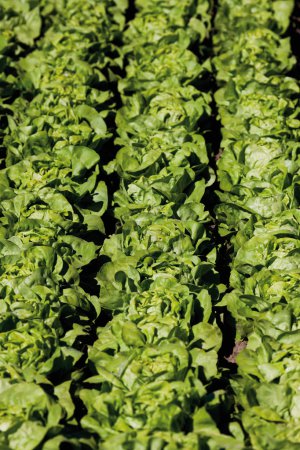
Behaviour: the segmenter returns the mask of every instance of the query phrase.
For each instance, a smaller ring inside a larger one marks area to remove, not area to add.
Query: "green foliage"
[[[232,381],[238,415],[248,436],[251,448],[258,450],[297,449],[300,443],[298,402],[300,358],[298,349],[299,339],[299,272],[300,262],[299,239],[299,146],[299,84],[286,75],[295,62],[291,54],[289,38],[282,37],[289,24],[289,17],[293,8],[293,1],[244,1],[240,2],[225,0],[220,2],[216,19],[217,33],[214,39],[216,54],[214,64],[220,88],[215,95],[223,128],[222,155],[218,163],[218,175],[222,191],[219,195],[221,201],[216,210],[224,235],[230,235],[233,248],[233,258],[230,280],[231,291],[224,297],[219,305],[226,306],[236,321],[237,327],[237,339],[248,339],[247,348],[237,356],[238,374]]]
[[[0,172],[0,289],[1,295],[0,318],[0,447],[4,449],[57,449],[64,444],[80,449],[96,448],[94,439],[82,431],[78,432],[78,422],[74,396],[84,356],[84,341],[89,337],[91,326],[100,314],[101,309],[98,297],[87,293],[83,288],[81,272],[98,257],[99,247],[90,239],[95,231],[101,235],[106,233],[102,216],[107,210],[109,201],[105,175],[102,163],[104,148],[110,150],[112,133],[109,128],[115,113],[115,103],[110,75],[122,65],[122,59],[116,45],[124,25],[124,11],[128,5],[109,1],[104,2],[71,0],[43,1],[1,1],[1,61],[0,65],[1,87],[1,112],[4,118],[1,139],[2,149],[2,168]]]
[[[118,82],[123,104],[116,117],[118,136],[116,143],[120,148],[115,159],[105,167],[108,173],[117,172],[121,180],[119,189],[114,196],[114,212],[121,224],[117,232],[105,240],[100,252],[105,262],[97,275],[100,291],[101,307],[112,311],[112,318],[106,326],[97,328],[98,339],[89,348],[89,365],[93,375],[85,381],[79,395],[88,411],[81,421],[82,428],[97,435],[100,448],[132,449],[193,449],[242,448],[243,444],[233,436],[223,436],[219,430],[223,413],[228,414],[230,402],[224,390],[212,388],[212,383],[221,376],[218,370],[218,352],[222,343],[222,337],[214,312],[214,307],[225,287],[220,282],[215,267],[216,251],[209,226],[213,222],[201,201],[206,191],[216,178],[208,165],[210,148],[206,144],[205,135],[210,129],[211,104],[212,98],[206,87],[211,71],[210,60],[199,60],[187,47],[199,45],[201,54],[205,50],[203,42],[210,30],[211,6],[209,2],[189,0],[180,4],[176,2],[137,2],[138,12],[124,33],[124,51],[127,61],[126,76]]]
[[[0,450],[53,450],[71,448],[77,450],[193,450],[298,449],[300,440],[299,377],[300,360],[299,291],[299,83],[287,75],[295,63],[287,33],[293,0],[220,0],[212,28],[213,2],[209,0],[135,0],[135,16],[126,24],[127,0],[0,0],[0,295]],[[236,339],[248,345],[236,357],[238,373],[230,379],[233,396],[226,387],[226,370],[220,369],[218,360],[224,337],[219,327],[218,308],[226,308],[237,324]],[[214,72],[218,85],[215,99],[222,128],[222,145],[217,174],[220,190],[215,220],[203,206],[217,177],[211,167],[212,78]],[[221,283],[216,267],[218,249],[213,236],[217,223],[219,235],[231,240],[233,256],[229,289]],[[89,295],[87,270],[91,269],[99,286],[99,295]],[[116,232],[106,226],[105,219],[110,213],[117,222]],[[207,47],[213,27],[213,59]],[[116,178],[121,182],[111,198]]]

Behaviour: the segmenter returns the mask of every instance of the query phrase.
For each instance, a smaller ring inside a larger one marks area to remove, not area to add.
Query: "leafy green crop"
[[[130,449],[161,449],[230,448],[241,449],[243,444],[235,437],[222,435],[218,427],[231,405],[224,390],[213,388],[213,382],[220,378],[217,364],[222,338],[213,309],[225,287],[221,284],[215,268],[216,251],[208,225],[213,221],[202,202],[203,195],[215,178],[208,165],[210,148],[206,144],[205,133],[209,131],[211,111],[211,96],[205,87],[211,68],[209,59],[200,63],[188,48],[191,44],[201,46],[210,29],[211,5],[208,1],[189,1],[180,4],[176,2],[139,2],[137,14],[124,33],[124,52],[128,61],[126,76],[119,83],[123,106],[119,110],[116,118],[118,137],[115,142],[120,148],[115,159],[105,167],[109,173],[116,171],[121,178],[120,189],[114,194],[114,212],[121,224],[119,231],[105,240],[100,252],[107,262],[101,267],[97,277],[100,287],[100,302],[102,307],[112,311],[113,316],[106,326],[97,328],[98,339],[89,348],[89,363],[92,376],[86,379],[79,395],[88,411],[81,421],[82,428],[96,435],[99,448]]]
[[[298,209],[299,203],[299,84],[286,75],[295,62],[291,54],[289,38],[281,37],[288,27],[293,1],[238,2],[225,0],[220,2],[216,20],[217,33],[215,39],[216,54],[214,65],[220,87],[215,96],[223,128],[222,155],[218,164],[218,175],[222,191],[219,195],[221,201],[216,210],[223,236],[230,236],[233,247],[233,258],[230,280],[231,290],[218,305],[227,307],[237,323],[237,340],[247,339],[247,348],[237,356],[238,374],[231,382],[235,393],[237,413],[249,438],[246,442],[254,449],[295,449],[299,447],[299,358],[299,270],[300,264],[299,231],[300,218]]]
[[[287,34],[294,0],[182,0],[0,0],[0,373],[0,450],[101,450],[247,450],[297,450],[300,441],[299,378],[299,277],[300,257],[299,234],[299,83],[288,74],[295,64]],[[237,375],[232,375],[222,356],[227,343],[226,320],[235,326],[237,352],[226,359],[237,364]],[[214,94],[222,129],[222,141],[216,176],[213,163],[216,125],[213,97],[214,75],[219,88]],[[230,240],[232,258],[229,287],[222,283],[227,276],[219,273],[223,252]],[[215,202],[215,181],[220,185],[219,202],[212,215],[206,206]]]
[[[94,439],[83,432],[77,433],[78,422],[73,399],[77,381],[80,377],[80,362],[84,356],[84,342],[89,336],[91,325],[101,313],[99,299],[85,291],[81,279],[81,271],[94,261],[98,254],[99,246],[92,242],[91,236],[96,232],[103,235],[106,231],[102,217],[108,206],[107,178],[102,167],[103,151],[111,152],[111,123],[115,113],[116,101],[112,91],[112,75],[123,63],[116,45],[125,22],[124,17],[125,3],[88,1],[84,4],[78,0],[66,0],[54,2],[6,2],[2,24],[8,34],[11,24],[16,24],[5,53],[15,51],[15,57],[7,60],[10,73],[7,80],[18,94],[4,100],[3,106],[6,117],[4,128],[5,167],[0,170],[0,257],[1,261],[0,278],[1,303],[0,310],[0,383],[1,387],[0,416],[0,445],[2,449],[29,450],[39,448],[54,450],[63,442],[80,449],[93,448]],[[41,36],[41,18],[44,13],[48,16]],[[26,35],[26,40],[19,30],[17,23]],[[31,46],[39,36],[32,50],[23,46]],[[106,161],[113,157],[108,155],[103,156]]]

